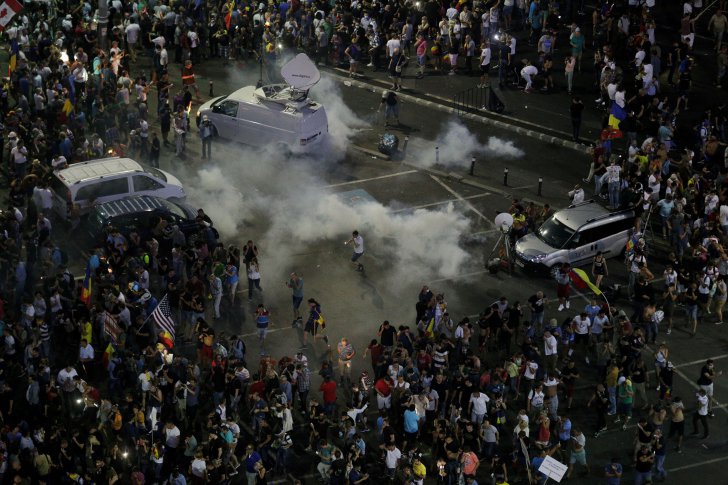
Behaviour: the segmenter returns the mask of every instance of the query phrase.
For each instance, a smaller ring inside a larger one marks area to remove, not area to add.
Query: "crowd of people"
[[[0,102],[10,206],[2,215],[0,403],[2,483],[232,483],[265,483],[273,476],[300,481],[311,469],[324,483],[356,485],[380,479],[418,485],[431,478],[447,484],[515,481],[546,482],[538,467],[550,455],[569,465],[568,476],[585,471],[617,485],[625,473],[639,483],[666,478],[665,461],[672,444],[681,452],[686,416],[697,434],[708,438],[714,379],[720,374],[709,359],[696,377],[698,395],[676,395],[668,344],[664,341],[685,308],[690,334],[712,319],[722,324],[728,259],[722,244],[728,227],[728,202],[724,193],[725,103],[710,108],[688,144],[676,147],[673,138],[677,115],[688,108],[694,21],[702,1],[686,2],[681,34],[665,57],[654,37],[653,2],[629,2],[625,13],[603,1],[593,15],[594,80],[606,113],[620,121],[601,134],[586,181],[614,208],[634,208],[638,215],[628,260],[630,312],[593,301],[582,308],[570,308],[568,271],[562,271],[556,292],[500,298],[474,319],[452,317],[444,295],[423,286],[410,326],[383,322],[370,342],[328,341],[321,303],[310,297],[305,312],[303,277],[291,274],[293,322],[310,346],[292,355],[271,355],[265,344],[271,317],[261,297],[261,255],[252,240],[240,248],[219,242],[212,220],[200,209],[197,232],[185,235],[162,219],[151,227],[125,234],[112,229],[84,261],[89,278],[74,274],[54,230],[48,174],[67,165],[112,153],[129,155],[157,166],[161,148],[174,142],[175,155],[184,157],[191,103],[201,97],[194,68],[207,59],[272,61],[289,50],[304,49],[321,63],[346,64],[355,76],[360,63],[387,70],[397,88],[410,50],[416,50],[418,77],[432,71],[474,73],[472,64],[480,57],[481,85],[488,84],[490,69],[498,66],[500,82],[525,80],[529,91],[537,74],[549,90],[559,26],[568,26],[570,55],[564,64],[569,93],[586,45],[575,3],[513,0],[468,3],[338,4],[291,1],[256,5],[245,2],[113,2],[109,6],[107,37],[98,38],[95,5],[30,2],[3,31],[10,48],[10,76],[4,80]],[[629,467],[618,452],[610,463],[592,463],[587,442],[619,424],[626,430],[635,410],[635,448]],[[245,315],[236,300],[241,271],[246,278],[260,356],[247,352],[246,337],[216,331],[217,322]],[[708,23],[716,41],[717,85],[725,74],[724,15],[717,11]],[[652,259],[657,250],[639,237],[649,230],[666,240],[670,260],[659,282]],[[536,228],[551,212],[513,203],[521,234]],[[521,66],[516,58],[516,35],[526,28],[539,56]],[[662,63],[668,70],[668,85],[677,80],[678,97],[665,96],[658,89]],[[363,239],[354,232],[352,265],[362,272]],[[598,281],[610,279],[598,258],[591,270]],[[143,56],[152,59],[148,73],[134,63]],[[311,348],[323,351],[325,359],[308,362]],[[593,390],[587,402],[576,393],[583,385]],[[571,411],[588,403],[592,418]],[[370,357],[371,368],[357,364],[354,357]]]

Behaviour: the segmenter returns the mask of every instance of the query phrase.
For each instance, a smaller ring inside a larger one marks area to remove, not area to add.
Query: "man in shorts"
[[[570,308],[569,295],[570,297],[570,266],[568,263],[564,263],[558,270],[556,273],[555,278],[557,286],[557,296],[559,300],[559,304],[558,311],[562,311]]]
[[[701,368],[700,375],[697,381],[698,386],[704,391],[708,399],[708,414],[711,418],[715,416],[711,408],[712,400],[714,392],[714,382],[715,377],[722,375],[722,371],[716,373],[713,359],[708,359],[705,365]]]
[[[571,438],[572,446],[572,450],[569,461],[569,465],[567,473],[567,478],[571,478],[575,463],[585,467],[587,474],[590,474],[590,469],[586,459],[585,442],[585,436],[581,430],[577,428],[573,428]]]
[[[351,258],[351,263],[355,266],[355,270],[360,271],[360,272],[364,270],[363,264],[360,263],[359,260],[364,253],[364,241],[362,237],[357,230],[354,230],[350,239],[345,242],[345,245],[353,244],[353,252]]]

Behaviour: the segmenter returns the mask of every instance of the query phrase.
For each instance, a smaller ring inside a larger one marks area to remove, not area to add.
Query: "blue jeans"
[[[643,485],[643,484],[651,482],[652,478],[651,471],[647,471],[649,472],[635,472],[635,479],[634,484],[637,485]]]
[[[621,182],[609,182],[608,186],[609,200],[610,206],[615,207],[619,207],[620,203],[620,194]]]
[[[664,464],[666,455],[655,455],[655,464],[656,474],[658,478],[665,479],[667,474],[666,469],[665,471]]]
[[[609,404],[610,404],[609,413],[612,414],[616,413],[616,387],[608,387],[607,390],[608,390]]]

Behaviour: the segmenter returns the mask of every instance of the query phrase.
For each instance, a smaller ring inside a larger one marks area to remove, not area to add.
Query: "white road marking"
[[[457,278],[461,278],[465,277],[474,276],[486,273],[489,271],[484,269],[484,270],[468,273],[466,273],[455,275],[451,277],[442,278],[433,280],[430,280],[429,284],[445,281],[453,280]]]
[[[269,334],[272,333],[287,330],[291,330],[295,328],[293,327],[281,327],[277,328],[269,329],[267,333]],[[256,332],[252,333],[238,335],[240,338],[257,336],[259,334]]]
[[[420,172],[417,170],[409,170],[407,171],[399,172],[370,178],[353,180],[351,181],[328,185],[322,188],[332,188],[362,183],[390,178],[411,174]]]
[[[494,194],[489,192],[485,192],[485,193],[468,196],[460,199],[450,199],[442,201],[425,204],[414,206],[404,208],[393,211],[395,213],[403,212],[411,210],[415,210],[425,208],[446,204],[452,202],[460,202],[473,199],[489,196]],[[481,232],[487,232],[486,230]]]
[[[705,363],[708,359],[717,360],[728,358],[728,354],[721,354],[721,355],[713,357],[709,357],[702,359],[684,363],[681,363],[680,365],[674,366],[678,368],[685,367],[700,364],[705,364]]]
[[[466,205],[467,205],[470,210],[476,214],[482,219],[487,222],[489,226],[494,227],[494,223],[491,219],[487,217],[464,198],[457,192],[448,185],[442,181],[438,176],[430,175],[431,178],[449,192],[455,197]]]
[[[692,379],[687,376],[684,372],[680,370],[680,367],[691,365],[695,365],[700,363],[704,363],[707,359],[712,358],[714,361],[716,358],[712,357],[707,357],[706,359],[690,363],[679,365],[674,367],[674,372],[685,381],[695,390],[701,389],[696,382],[696,379]],[[728,414],[728,406],[721,403],[714,398],[710,398],[711,402],[714,404],[710,409],[719,409],[727,414]],[[647,345],[644,347],[654,353],[654,349]],[[717,357],[718,358],[724,358],[727,356],[724,354]]]
[[[706,460],[701,462],[697,462],[682,466],[673,468],[666,469],[666,471],[670,473],[685,470],[703,466],[728,460],[728,456],[723,456],[723,457]]]

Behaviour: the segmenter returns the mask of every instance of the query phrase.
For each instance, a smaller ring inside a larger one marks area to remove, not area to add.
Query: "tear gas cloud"
[[[450,120],[445,126],[440,135],[433,141],[418,138],[410,141],[408,148],[408,158],[416,165],[427,169],[437,164],[450,167],[455,166],[466,168],[470,166],[472,156],[478,157],[483,156],[487,157],[514,158],[523,156],[523,151],[518,148],[510,141],[493,136],[489,137],[487,142],[483,144],[477,138],[466,126],[456,120]],[[436,147],[439,147],[439,158],[436,154]]]
[[[346,148],[356,131],[366,127],[365,123],[345,105],[337,85],[325,77],[311,92],[311,98],[323,102],[327,111],[330,134],[328,143],[316,146],[314,154],[289,157],[275,147],[255,148],[220,142],[212,147],[217,162],[185,176],[190,202],[208,212],[225,243],[241,245],[248,239],[254,239],[265,254],[265,277],[278,277],[293,270],[295,254],[313,251],[343,251],[341,244],[355,228],[365,236],[367,253],[388,266],[386,273],[390,283],[457,275],[470,264],[477,264],[460,244],[461,236],[472,231],[470,219],[451,203],[438,210],[397,211],[378,202],[367,201],[353,207],[324,187],[327,183],[319,174],[334,170],[344,157]],[[440,145],[440,161],[469,162],[472,153],[519,157],[521,151],[508,142],[492,137],[484,145],[460,123],[451,122],[436,142],[423,141],[418,148],[422,153],[417,159],[428,166],[434,164],[434,146]],[[431,162],[427,155],[431,144]]]

